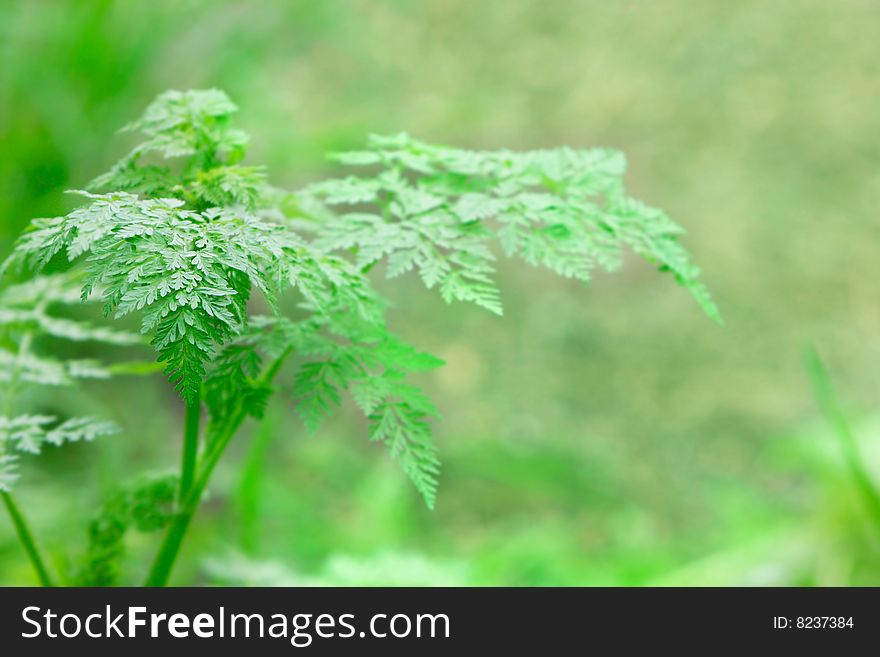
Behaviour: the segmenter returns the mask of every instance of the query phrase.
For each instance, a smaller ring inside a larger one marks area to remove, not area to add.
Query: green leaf
[[[126,552],[125,537],[132,525],[140,532],[159,531],[168,525],[174,515],[174,502],[178,484],[178,475],[146,475],[109,496],[89,525],[89,545],[75,583],[80,586],[118,586],[122,571],[122,562]]]
[[[357,250],[360,266],[369,266],[385,258],[389,278],[416,269],[427,287],[437,287],[445,300],[472,302],[496,314],[502,314],[500,295],[494,283],[494,264],[489,244],[497,239],[508,256],[519,256],[532,265],[545,267],[563,276],[588,281],[596,267],[612,272],[620,267],[626,248],[672,274],[677,282],[689,290],[710,318],[721,318],[689,255],[678,241],[683,231],[660,211],[627,197],[622,190],[626,163],[622,153],[609,149],[513,151],[469,151],[427,144],[401,134],[388,137],[371,136],[367,150],[337,155],[336,159],[347,165],[381,167],[373,177],[348,177],[316,183],[298,193],[302,207],[320,208],[321,221],[314,226],[318,244],[328,250]]]
[[[99,437],[116,434],[120,430],[114,423],[90,417],[71,418],[59,423],[55,417],[42,415],[20,415],[13,417],[0,416],[0,490],[9,492],[18,477],[17,467],[18,453],[40,454],[45,444],[56,446],[71,442],[91,441]]]

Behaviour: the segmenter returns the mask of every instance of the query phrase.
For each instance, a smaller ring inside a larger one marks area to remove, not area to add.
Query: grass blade
[[[822,414],[840,443],[846,464],[851,477],[878,529],[880,532],[880,493],[873,481],[862,457],[852,428],[839,404],[825,366],[815,348],[810,348],[805,355],[805,365],[813,386],[814,394]]]

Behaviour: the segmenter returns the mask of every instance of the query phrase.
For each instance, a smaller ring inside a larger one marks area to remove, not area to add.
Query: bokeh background
[[[33,217],[58,214],[71,206],[62,190],[82,185],[123,154],[130,142],[113,134],[164,89],[222,87],[241,105],[240,123],[253,137],[249,160],[270,164],[273,182],[292,187],[334,172],[325,151],[359,146],[369,132],[407,131],[425,140],[476,148],[604,145],[624,149],[629,159],[628,186],[633,195],[664,208],[689,231],[686,239],[726,317],[723,329],[704,318],[685,292],[633,259],[619,275],[598,277],[588,288],[515,263],[502,264],[503,320],[465,305],[448,306],[413,281],[378,282],[398,303],[391,322],[408,340],[447,359],[448,366],[423,380],[445,415],[437,430],[445,466],[437,509],[429,513],[382,447],[367,443],[365,427],[350,410],[309,438],[282,397],[225,459],[176,570],[176,583],[575,585],[880,585],[880,528],[872,522],[841,458],[840,445],[821,419],[803,366],[802,351],[814,343],[825,357],[869,467],[880,480],[878,251],[880,188],[880,8],[874,0],[792,0],[698,3],[687,0],[508,0],[74,1],[0,2],[0,253],[7,254],[16,233]],[[86,545],[85,523],[116,482],[137,472],[175,466],[183,407],[158,376],[31,398],[32,410],[87,407],[124,425],[125,435],[87,445],[68,446],[26,463],[19,498],[56,567],[70,567]],[[0,520],[0,583],[27,584],[34,580],[6,519]],[[136,578],[157,538],[133,535],[129,573]]]

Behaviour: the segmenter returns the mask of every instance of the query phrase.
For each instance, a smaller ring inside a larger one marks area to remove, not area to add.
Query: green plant
[[[124,364],[109,366],[94,360],[62,360],[39,353],[34,345],[41,340],[93,341],[106,345],[122,346],[140,343],[140,336],[93,326],[55,314],[58,308],[80,303],[81,280],[69,274],[37,277],[24,284],[7,288],[0,296],[0,387],[3,399],[0,414],[0,495],[42,584],[51,585],[54,581],[13,495],[13,487],[18,477],[18,462],[20,453],[39,454],[45,445],[59,446],[65,443],[90,440],[118,432],[114,423],[90,417],[74,417],[63,420],[47,415],[35,415],[18,412],[18,397],[24,388],[34,386],[69,386],[82,379],[106,379],[132,368]]]
[[[366,150],[335,155],[339,163],[365,168],[366,174],[324,181],[293,193],[270,187],[264,169],[241,164],[247,139],[230,121],[237,107],[219,90],[162,93],[128,129],[141,132],[146,139],[81,195],[86,204],[63,217],[34,220],[5,266],[38,272],[58,259],[83,262],[82,298],[102,297],[105,313],[118,319],[134,313],[186,407],[180,471],[174,503],[168,497],[168,479],[147,484],[151,522],[141,523],[131,505],[132,493],[110,501],[93,526],[85,582],[114,583],[123,534],[132,521],[165,532],[146,584],[166,585],[188,527],[220,458],[248,417],[260,418],[283,368],[289,367],[293,401],[308,430],[314,431],[348,392],[369,421],[369,439],[386,444],[430,507],[434,505],[439,465],[430,425],[438,411],[406,375],[442,365],[441,360],[415,349],[386,327],[385,303],[366,274],[383,261],[389,278],[414,270],[447,301],[469,301],[501,315],[501,296],[495,285],[493,240],[508,254],[586,282],[594,268],[617,270],[627,249],[674,275],[712,317],[719,316],[678,238],[682,231],[663,213],[627,196],[621,183],[626,163],[620,153],[606,149],[474,152],[428,145],[405,136],[371,137]],[[298,296],[297,311],[283,315],[278,297],[287,290]],[[249,302],[259,292],[269,311],[255,314]]]

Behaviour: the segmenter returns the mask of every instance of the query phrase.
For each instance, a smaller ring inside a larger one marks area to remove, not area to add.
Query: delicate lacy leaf
[[[72,418],[59,423],[55,417],[39,415],[22,415],[14,417],[0,416],[0,490],[9,492],[18,476],[17,469],[18,453],[40,454],[44,445],[49,444],[56,446],[71,442],[90,441],[98,437],[118,433],[118,428],[114,423],[90,418]]]
[[[56,221],[43,243],[27,233],[19,243],[16,257],[34,267],[51,258],[45,251],[61,244],[71,260],[86,252],[88,276],[82,292],[86,299],[96,286],[102,288],[106,311],[118,318],[139,310],[142,314],[142,331],[150,336],[169,377],[188,400],[197,393],[216,348],[240,332],[246,321],[246,304],[253,286],[261,289],[272,302],[278,289],[291,282],[298,251],[305,248],[291,232],[264,222],[245,211],[214,209],[200,213],[184,209],[182,201],[170,199],[144,200],[125,192],[105,195],[85,194],[91,203]]]
[[[518,255],[531,264],[543,266],[563,276],[588,281],[594,268],[618,269],[626,247],[675,276],[676,280],[690,291],[710,317],[721,319],[689,256],[678,240],[683,231],[660,211],[625,196],[622,180],[626,165],[622,153],[607,149],[574,150],[567,148],[526,152],[502,151],[468,151],[426,144],[401,134],[389,137],[372,136],[365,151],[338,154],[336,158],[346,165],[381,167],[378,173],[368,177],[351,176],[315,184],[300,192],[304,207],[319,207],[320,221],[312,225],[321,247],[328,250],[356,249],[359,266],[368,267],[385,258],[389,277],[416,269],[428,288],[437,286],[446,301],[465,300],[501,314],[500,295],[493,281],[494,265],[488,242],[497,238],[507,255]]]
[[[231,127],[230,118],[239,108],[221,91],[213,89],[201,91],[168,91],[162,94],[149,106],[141,117],[123,129],[141,132],[149,138],[135,149],[134,155],[156,151],[169,158],[200,154],[205,158],[242,149],[247,142],[247,136],[241,131]]]
[[[146,138],[107,173],[97,178],[89,185],[90,189],[135,192],[154,197],[175,197],[192,203],[196,209],[237,205],[253,208],[266,191],[265,173],[262,168],[238,166],[248,140],[246,134],[231,126],[231,119],[237,108],[224,92],[212,89],[201,91],[168,91],[158,97],[138,120],[126,126],[124,130],[141,132]],[[157,153],[166,158],[186,158],[187,162],[181,173],[173,173],[168,166],[140,165],[141,158],[148,153]]]
[[[204,387],[206,403],[211,417],[219,423],[231,416],[240,405],[248,415],[258,418],[262,417],[272,389],[258,383],[263,358],[253,345],[240,338],[225,348],[214,361],[213,369],[206,378]]]

